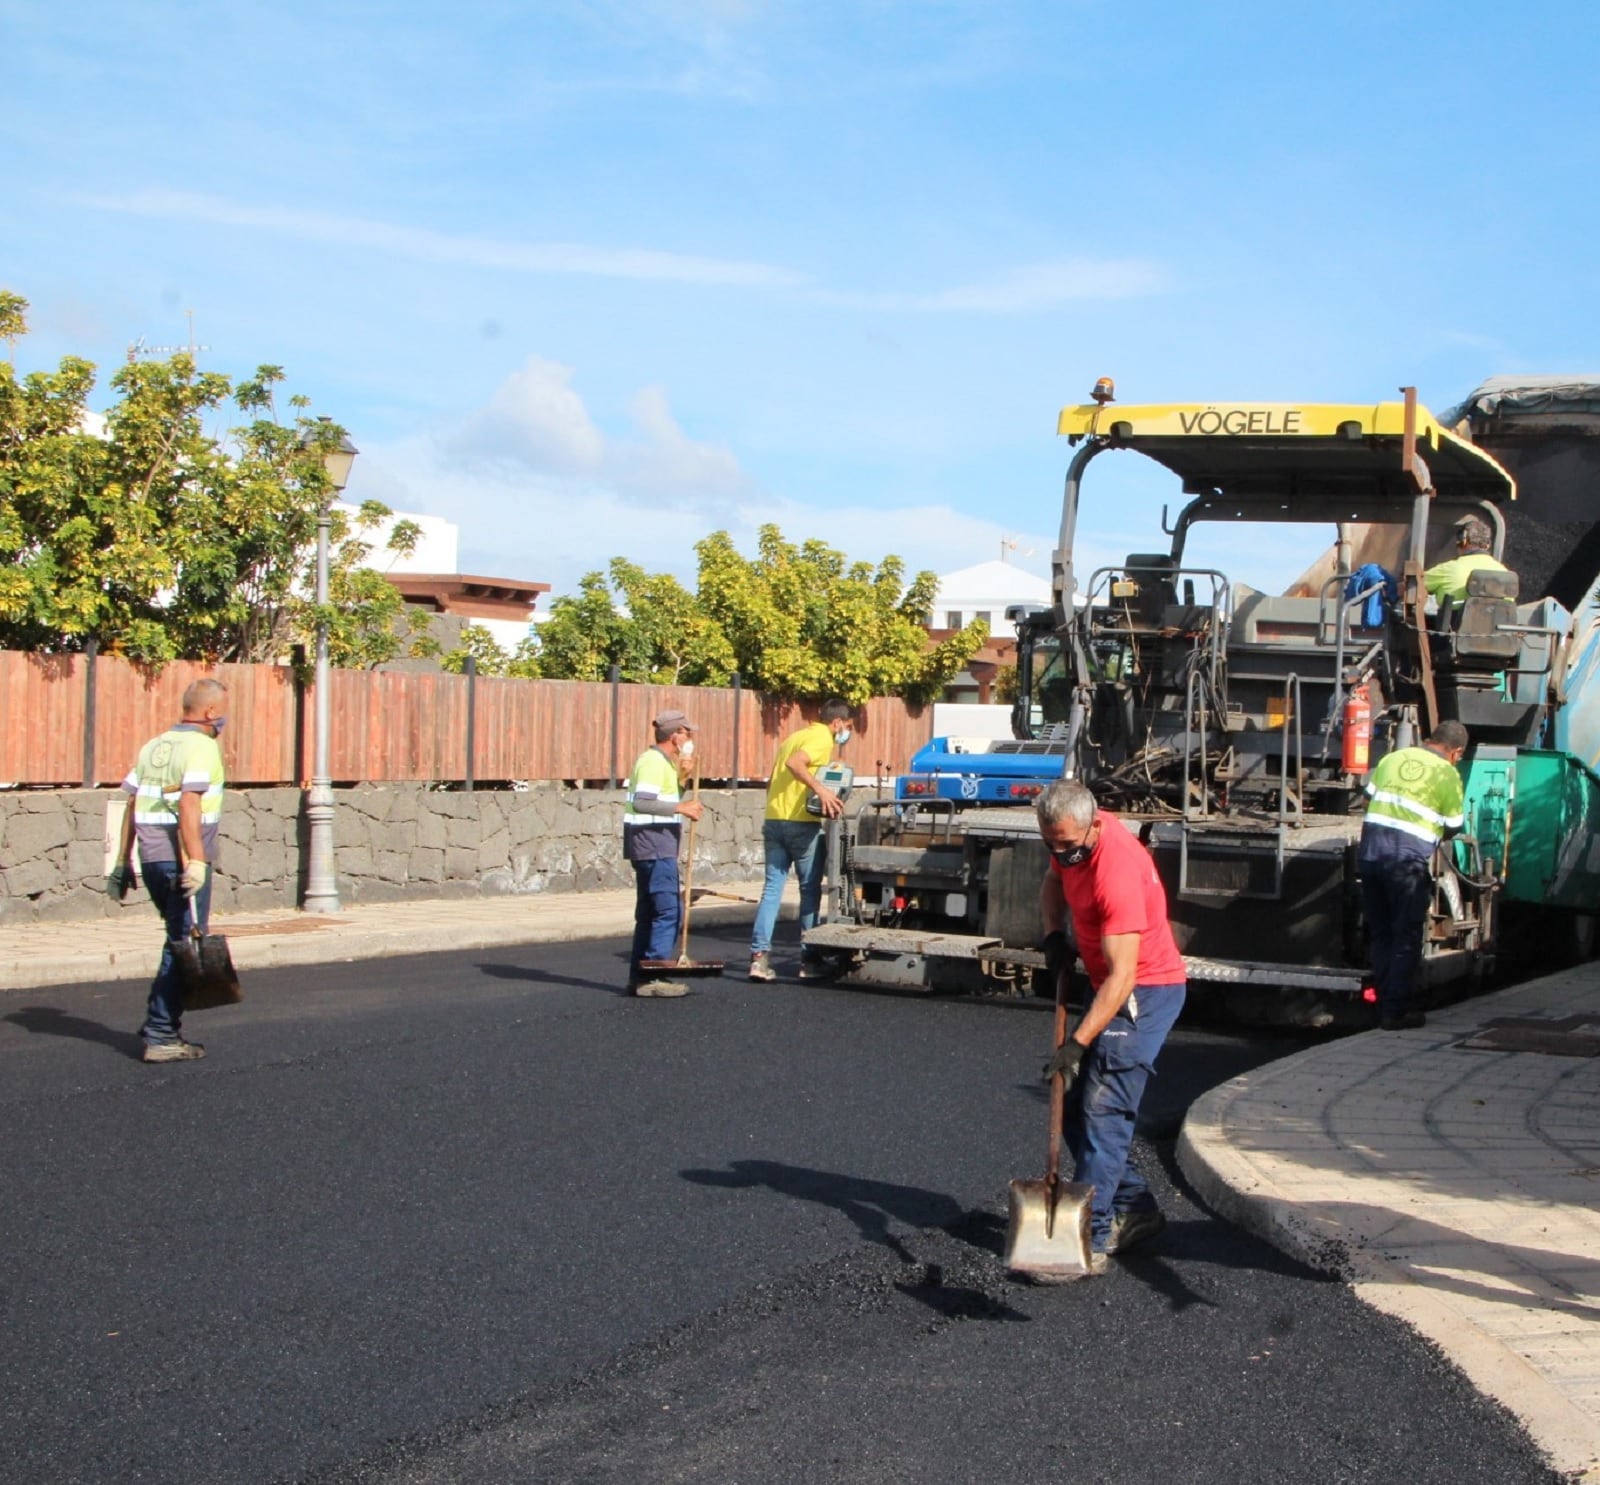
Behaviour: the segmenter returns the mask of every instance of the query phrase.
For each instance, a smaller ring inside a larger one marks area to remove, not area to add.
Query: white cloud
[[[84,204],[109,212],[264,229],[303,239],[367,249],[420,260],[535,274],[559,274],[744,287],[787,287],[803,283],[803,275],[772,265],[678,254],[646,249],[610,249],[577,244],[531,244],[452,234],[353,217],[273,206],[255,207],[195,193],[152,189],[116,195],[94,195],[81,198]]]
[[[448,466],[469,469],[500,465],[505,472],[613,492],[618,499],[644,503],[664,497],[689,501],[705,515],[724,511],[730,499],[751,494],[753,483],[728,447],[691,438],[673,417],[665,388],[648,386],[636,394],[630,406],[633,435],[610,437],[597,426],[573,383],[573,369],[534,355],[496,389],[487,406],[437,441],[438,456]]]
[[[1016,531],[938,504],[823,509],[762,491],[728,447],[688,437],[673,415],[664,388],[641,389],[631,403],[632,430],[613,439],[598,426],[574,386],[571,369],[535,356],[503,383],[483,409],[443,435],[417,435],[388,446],[363,448],[350,498],[377,495],[394,508],[440,516],[460,524],[462,566],[491,575],[551,582],[558,594],[572,591],[579,577],[619,555],[693,583],[696,541],[715,530],[728,530],[742,551],[753,554],[759,526],[775,522],[793,541],[819,536],[857,560],[878,561],[892,552],[905,560],[908,576],[924,567],[946,572],[1001,553],[1001,542]],[[1047,569],[1050,538],[1023,535],[1013,557],[1032,547],[1033,556],[1018,563],[1036,572]]]
[[[606,461],[606,439],[592,421],[581,398],[571,387],[573,369],[535,356],[498,387],[486,408],[474,415],[448,440],[448,447],[467,461],[485,458],[510,460],[547,473],[597,472]]]
[[[1161,293],[1171,285],[1163,266],[1146,260],[1080,257],[1012,268],[987,281],[924,292],[834,290],[812,287],[808,275],[777,265],[642,249],[617,249],[566,243],[526,243],[447,233],[373,220],[276,206],[253,206],[192,192],[149,189],[126,193],[81,197],[82,204],[109,212],[254,229],[418,260],[537,275],[565,275],[800,292],[815,303],[880,312],[1013,314],[1046,310],[1068,303],[1128,299]]]
[[[630,411],[641,438],[620,443],[613,449],[610,464],[620,488],[721,498],[747,493],[753,485],[730,448],[689,439],[672,416],[664,388],[652,387],[641,390],[634,400]]]

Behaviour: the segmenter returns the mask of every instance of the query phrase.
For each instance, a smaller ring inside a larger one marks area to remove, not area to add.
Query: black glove
[[[1041,945],[1046,961],[1046,966],[1052,991],[1062,971],[1071,967],[1073,957],[1072,950],[1066,934],[1063,930],[1055,930],[1046,935]]]
[[[1042,1073],[1043,1082],[1049,1083],[1055,1074],[1060,1073],[1064,1080],[1064,1091],[1069,1091],[1074,1084],[1087,1049],[1075,1040],[1068,1039],[1051,1060],[1045,1064]]]
[[[119,865],[106,876],[105,893],[112,901],[120,903],[137,883],[131,866]]]

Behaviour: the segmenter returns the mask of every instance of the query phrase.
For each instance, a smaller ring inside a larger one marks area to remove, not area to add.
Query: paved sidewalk
[[[1359,1034],[1280,1060],[1214,1090],[1192,1106],[1179,1143],[1178,1162],[1197,1190],[1217,1212],[1315,1266],[1341,1273],[1366,1301],[1405,1320],[1436,1343],[1478,1386],[1519,1416],[1559,1470],[1600,1482],[1600,1055],[1600,965],[1589,965],[1430,1014],[1422,1031]],[[1538,1028],[1473,1036],[1494,1020],[1543,1022]]]
[[[227,935],[234,961],[239,970],[387,957],[396,955],[621,936],[633,931],[634,892],[623,890],[361,905],[335,915],[319,916],[293,910],[213,915],[212,928]],[[0,929],[0,991],[91,981],[149,978],[159,958],[161,929],[153,910],[108,919],[36,924]],[[704,895],[697,886],[691,920],[691,955],[697,929],[752,921],[761,884],[719,884]],[[797,889],[791,880],[784,906],[789,917],[797,907]]]

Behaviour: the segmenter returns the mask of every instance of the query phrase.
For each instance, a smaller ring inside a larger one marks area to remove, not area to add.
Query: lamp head
[[[322,426],[314,436],[310,428],[302,436],[302,443],[309,447],[321,446],[324,469],[335,496],[343,492],[348,483],[354,460],[359,451],[345,431],[338,430],[337,444],[331,442],[329,437],[334,430],[332,419],[326,416],[319,416],[315,421]]]

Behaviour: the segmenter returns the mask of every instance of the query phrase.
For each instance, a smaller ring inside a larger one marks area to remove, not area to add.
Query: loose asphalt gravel
[[[1183,1027],[1169,1045],[1138,1145],[1172,1223],[1145,1255],[1115,1261],[1107,1277],[1051,1290],[1009,1281],[1000,1266],[1006,1181],[1042,1173],[1044,1104],[1036,1079],[1050,1030],[1042,1008],[873,996],[819,987],[708,979],[681,1002],[623,998],[619,943],[483,951],[256,974],[242,1006],[192,1016],[187,1032],[210,1046],[203,1063],[146,1068],[134,1060],[142,991],[127,984],[10,993],[0,1003],[4,1271],[0,1276],[0,1477],[21,1482],[363,1482],[680,1481],[1122,1481],[1553,1482],[1521,1430],[1422,1341],[1345,1290],[1209,1217],[1180,1186],[1170,1151],[1183,1108],[1200,1090],[1299,1043]],[[735,938],[696,947],[738,963]]]

